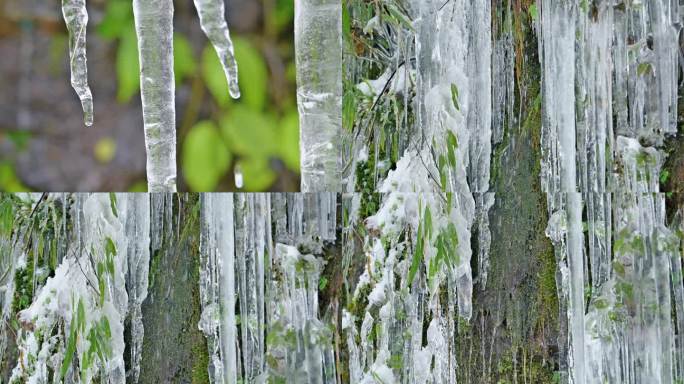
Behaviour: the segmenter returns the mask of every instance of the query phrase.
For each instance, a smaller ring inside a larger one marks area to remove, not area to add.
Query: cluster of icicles
[[[339,382],[335,369],[332,326],[320,318],[318,297],[320,277],[326,264],[324,250],[336,243],[338,199],[335,193],[312,194],[203,194],[200,198],[200,290],[202,313],[198,326],[207,336],[210,359],[207,369],[212,383],[265,382],[269,377],[310,383]],[[10,309],[15,300],[15,275],[30,268],[38,275],[50,272],[48,264],[28,266],[23,241],[29,241],[37,248],[38,240],[17,230],[8,238],[0,237],[0,248],[10,256],[0,264],[10,268],[3,282],[0,299],[3,321],[19,320],[19,333],[10,337],[8,327],[0,327],[0,357],[4,356],[7,338],[12,337],[19,351],[9,383],[80,383],[103,382],[113,383],[138,382],[144,331],[140,306],[147,296],[150,251],[159,249],[164,217],[172,212],[164,204],[164,195],[132,194],[54,194],[46,196],[62,207],[64,216],[54,223],[59,236],[56,266],[43,285],[35,285],[31,305],[16,314]],[[24,197],[34,207],[43,200],[38,195]],[[128,349],[124,343],[124,326],[131,328]]]
[[[665,195],[659,191],[659,180],[665,157],[663,145],[668,136],[677,134],[677,86],[680,18],[678,5],[668,0],[630,1],[614,7],[613,2],[594,2],[585,8],[571,2],[545,0],[540,3],[539,42],[543,81],[542,186],[547,195],[550,218],[546,234],[553,240],[562,280],[559,285],[559,296],[568,320],[568,349],[562,358],[568,362],[570,382],[671,383],[684,379],[684,352],[681,338],[684,322],[684,292],[681,275],[681,215],[668,224],[665,215]]]
[[[320,277],[326,262],[323,254],[324,248],[336,242],[337,196],[332,193],[313,194],[205,194],[201,195],[201,241],[200,286],[202,309],[200,328],[207,336],[210,355],[209,371],[212,383],[261,382],[268,382],[272,379],[306,383],[337,383],[332,326],[320,319],[318,298]]]
[[[140,79],[147,161],[148,192],[176,192],[176,152],[175,87],[173,62],[173,0],[133,0],[133,7],[138,44],[140,67]],[[92,94],[88,84],[86,58],[86,30],[88,19],[85,0],[62,0],[62,10],[69,34],[69,44],[71,75],[71,84],[82,103],[85,124],[89,126],[93,124],[93,105]],[[200,19],[201,27],[215,48],[229,84],[229,93],[235,99],[241,95],[238,87],[237,66],[227,24],[224,15],[224,0],[193,0]]]

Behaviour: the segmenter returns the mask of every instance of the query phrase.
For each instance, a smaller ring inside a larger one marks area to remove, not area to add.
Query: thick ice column
[[[132,379],[136,383],[139,377],[144,333],[142,318],[141,305],[147,296],[150,255],[150,197],[146,194],[119,194],[117,200],[123,203],[119,207],[119,214],[124,216],[125,233],[128,239],[127,254],[128,269],[126,286],[128,293],[131,341],[130,347]]]
[[[295,0],[295,52],[297,71],[297,97],[300,121],[301,175],[301,190],[305,192],[326,191],[341,191],[341,162],[340,139],[342,132],[342,38],[341,21],[342,17],[341,2],[334,0]]]
[[[271,352],[271,356],[278,356],[279,366],[283,368],[279,374],[292,382],[303,382],[317,384],[335,384],[335,373],[334,354],[331,341],[332,337],[329,327],[318,318],[318,284],[325,261],[311,254],[303,255],[293,246],[282,244],[275,244],[274,266],[281,278],[274,282],[276,288],[274,301],[280,304],[275,306],[274,316],[269,322],[271,337],[291,337],[296,345],[276,345]]]
[[[237,333],[235,313],[235,252],[234,243],[233,194],[201,194],[200,287],[202,314],[199,327],[207,337],[210,356],[209,370],[211,383],[236,383],[238,376],[237,365]]]
[[[175,85],[173,61],[173,0],[134,0],[133,4],[139,54],[141,91],[147,160],[148,192],[176,192],[176,138],[175,115]]]
[[[62,0],[62,11],[69,34],[69,49],[71,76],[71,84],[78,96],[81,102],[84,115],[84,122],[87,127],[93,125],[93,103],[91,90],[88,85],[87,72],[86,43],[86,30],[88,21],[88,17],[85,0]]]
[[[240,98],[240,93],[238,83],[238,72],[237,64],[235,60],[233,45],[229,32],[228,26],[224,15],[225,11],[224,0],[194,0],[195,6],[199,15],[201,27],[213,45],[219,58],[228,82],[230,95],[234,98]]]
[[[569,273],[569,302],[568,309],[571,357],[571,379],[574,384],[584,383],[584,264],[582,218],[582,197],[577,185],[575,112],[575,17],[576,7],[569,2],[561,2],[546,0],[542,2],[540,50],[542,59],[544,114],[542,138],[543,165],[542,178],[543,187],[548,194],[550,211],[565,212],[567,223],[567,231],[565,240]]]
[[[468,58],[469,91],[470,106],[467,116],[467,128],[472,133],[469,145],[470,164],[468,174],[470,188],[473,193],[484,193],[489,191],[492,125],[492,72],[491,11],[491,0],[477,0],[471,2],[467,26],[470,33],[470,42]]]
[[[267,239],[267,227],[271,225],[269,219],[270,201],[268,194],[238,194],[235,198],[235,245],[238,292],[240,307],[241,346],[240,350],[244,368],[244,380],[251,381],[261,374],[264,368],[265,347],[264,338],[265,314],[264,309],[267,302],[265,298],[265,256],[269,253]]]

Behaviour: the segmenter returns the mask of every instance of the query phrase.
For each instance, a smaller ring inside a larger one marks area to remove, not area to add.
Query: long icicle
[[[86,41],[86,30],[88,17],[85,0],[62,0],[62,11],[69,34],[69,46],[71,77],[71,84],[78,96],[81,102],[84,115],[84,122],[86,126],[92,126],[93,122],[93,107],[92,94],[88,85],[87,74]]]
[[[215,49],[224,70],[229,86],[229,92],[231,96],[236,99],[240,97],[240,92],[238,84],[238,69],[234,54],[233,44],[231,40],[227,23],[224,14],[224,0],[193,0],[200,19],[201,28],[210,40]]]
[[[173,0],[133,0],[133,7],[138,44],[140,67],[140,78],[147,160],[148,192],[176,192],[176,138],[175,115],[175,90],[173,60]]]
[[[295,0],[295,52],[297,72],[297,97],[300,121],[301,175],[301,192],[341,191],[340,136],[342,132],[342,61],[341,2],[333,0]]]

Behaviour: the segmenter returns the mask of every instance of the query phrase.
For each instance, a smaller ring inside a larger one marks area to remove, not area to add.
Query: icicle
[[[544,114],[542,137],[542,185],[549,197],[548,205],[550,213],[561,212],[566,216],[567,227],[564,250],[568,253],[559,258],[562,262],[566,262],[569,269],[569,287],[563,287],[563,291],[569,294],[568,310],[570,346],[571,376],[573,384],[584,383],[585,378],[584,345],[584,265],[582,219],[582,195],[578,193],[576,163],[575,102],[575,11],[573,5],[546,0],[542,4],[540,49],[542,57]]]
[[[674,132],[675,116],[673,79],[676,75],[676,37],[677,7],[671,2],[658,0],[636,4],[626,3],[619,7],[607,2],[596,2],[587,6],[573,2],[563,3],[546,0],[541,3],[540,55],[543,75],[542,186],[547,196],[550,217],[546,233],[554,242],[561,277],[559,298],[567,310],[570,352],[568,357],[571,382],[667,383],[681,379],[681,342],[675,340],[673,319],[679,322],[679,312],[671,309],[671,291],[676,305],[681,306],[681,262],[675,262],[679,241],[665,224],[664,197],[659,191],[659,179],[665,153],[661,148],[667,135]],[[583,216],[586,221],[586,235],[583,229]]]
[[[280,304],[270,324],[271,338],[283,338],[290,334],[294,334],[297,348],[275,344],[270,355],[282,361],[279,365],[284,369],[273,373],[294,382],[320,383],[335,383],[335,372],[334,353],[332,347],[332,336],[327,325],[318,319],[318,287],[320,275],[325,261],[310,254],[303,255],[293,246],[277,244],[275,250],[274,265],[278,270],[282,277],[276,284],[277,300]]]
[[[201,194],[201,201],[200,286],[202,313],[199,327],[207,337],[210,355],[209,372],[211,382],[220,384],[237,382],[238,375],[237,366],[237,352],[236,348],[237,334],[235,312],[235,260],[233,210],[233,194]]]
[[[93,122],[93,103],[91,90],[88,85],[87,72],[86,41],[86,29],[88,21],[88,16],[86,6],[86,0],[62,0],[62,11],[69,34],[69,46],[71,77],[71,83],[81,102],[84,115],[84,122],[86,126],[92,126]]]
[[[235,166],[235,171],[234,175],[235,179],[235,184],[236,188],[241,189],[243,188],[244,184],[243,175],[242,170],[239,164]]]
[[[340,136],[342,132],[342,17],[341,2],[333,0],[295,0],[295,52],[297,72],[297,97],[300,121],[301,175],[301,190],[305,192],[326,191],[337,192],[341,190],[341,167]]]
[[[148,192],[176,192],[176,137],[175,114],[175,89],[173,61],[173,2],[169,0],[133,0],[133,6],[138,45],[140,68],[140,78],[147,161]]]
[[[265,256],[268,251],[266,239],[266,227],[270,225],[267,213],[270,207],[268,194],[237,194],[235,200],[235,210],[236,214],[235,229],[235,246],[237,269],[238,291],[240,307],[241,329],[241,352],[244,369],[244,380],[252,381],[263,372],[265,361],[265,347],[264,340],[265,316],[264,308],[268,303],[265,298]]]
[[[146,194],[124,194],[117,197],[123,203],[118,208],[119,214],[124,216],[125,231],[128,241],[127,258],[128,256],[127,288],[129,296],[129,307],[131,342],[130,348],[131,354],[131,368],[134,382],[138,382],[142,352],[142,345],[144,334],[144,329],[142,321],[141,305],[147,296],[149,265],[150,257],[150,197]]]
[[[231,96],[236,99],[240,97],[240,93],[238,85],[238,69],[234,54],[233,45],[229,34],[229,30],[225,19],[224,0],[194,0],[195,6],[199,15],[201,27],[211,42],[215,49],[224,70],[229,87],[229,91]]]

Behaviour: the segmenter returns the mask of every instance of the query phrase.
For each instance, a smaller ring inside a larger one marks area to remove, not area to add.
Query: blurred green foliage
[[[230,189],[234,188],[233,173],[235,168],[240,169],[244,180],[244,189],[250,191],[268,190],[278,177],[274,164],[281,163],[294,173],[299,173],[299,142],[298,119],[294,94],[293,40],[291,36],[294,8],[292,0],[277,0],[264,7],[264,30],[254,36],[243,36],[232,32],[238,69],[241,97],[238,101],[230,98],[226,78],[214,49],[206,39],[202,51],[197,53],[187,38],[180,31],[174,34],[174,66],[177,86],[190,85],[191,92],[188,109],[199,103],[202,111],[198,113],[187,112],[195,121],[185,122],[186,117],[178,119],[180,164],[185,183],[192,191],[211,191],[217,189]],[[139,93],[139,71],[137,47],[131,2],[127,0],[108,1],[104,18],[97,28],[98,34],[103,38],[117,41],[116,65],[117,81],[117,100],[123,104]],[[287,62],[285,77],[293,97],[274,98],[270,84],[273,77],[261,48],[270,36],[279,52],[285,52],[283,59]],[[203,95],[205,90],[211,96],[209,108]],[[206,108],[211,112],[206,117]]]

